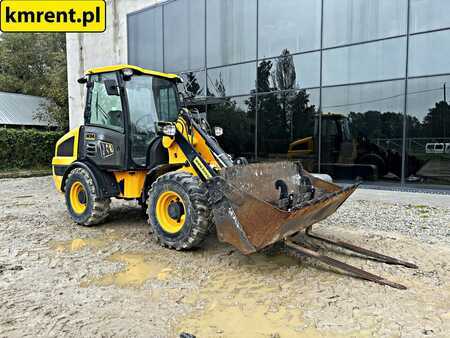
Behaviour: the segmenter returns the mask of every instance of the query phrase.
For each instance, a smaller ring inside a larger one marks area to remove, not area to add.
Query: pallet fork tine
[[[306,248],[295,243],[289,240],[285,240],[285,244],[288,248],[292,249],[297,253],[303,254],[308,257],[316,259],[326,264],[344,271],[349,273],[356,277],[383,285],[386,285],[398,289],[402,290],[406,290],[408,288],[405,286],[388,280],[380,276],[375,275],[368,272],[332,258],[328,256],[321,254],[313,250]]]
[[[360,247],[354,245],[340,240],[335,240],[328,238],[322,236],[311,232],[311,226],[306,231],[306,236],[310,238],[324,242],[328,244],[343,248],[366,256],[375,259],[380,262],[395,265],[400,265],[409,268],[416,269],[419,267],[412,263],[408,262],[392,257],[378,253],[377,252]]]
[[[308,257],[316,259],[328,265],[344,271],[356,277],[377,283],[382,285],[386,285],[398,289],[405,290],[408,288],[401,284],[390,281],[384,278],[330,257],[322,254],[317,251],[304,246],[296,241],[291,236],[284,241],[285,246],[289,249],[288,253],[297,254],[299,253]],[[362,254],[366,256],[388,264],[394,264],[416,269],[417,265],[407,262],[369,250],[353,245],[349,243],[337,240],[333,240],[316,234],[311,234],[311,227],[309,227],[304,234],[305,239],[311,238],[317,240],[333,245],[344,248],[348,250]]]

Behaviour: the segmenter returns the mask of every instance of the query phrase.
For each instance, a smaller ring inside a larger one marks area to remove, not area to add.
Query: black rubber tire
[[[373,153],[363,155],[358,161],[355,162],[362,164],[376,165],[377,169],[378,178],[381,178],[388,174],[388,172],[386,164],[384,160],[380,155]]]
[[[93,226],[102,223],[108,216],[110,208],[110,198],[103,199],[99,198],[92,178],[88,171],[82,168],[75,168],[68,175],[65,186],[65,195],[66,205],[72,220],[81,225],[86,226]],[[81,183],[86,193],[86,210],[81,214],[75,213],[70,202],[70,194],[71,186],[76,182]]]
[[[187,250],[199,247],[207,235],[211,218],[211,212],[208,203],[208,191],[203,187],[200,179],[190,174],[182,172],[174,172],[162,175],[153,183],[148,194],[148,221],[157,242],[166,247],[178,250]],[[175,191],[181,198],[186,208],[186,218],[183,227],[176,233],[169,233],[163,230],[156,217],[156,205],[160,195],[167,191]]]

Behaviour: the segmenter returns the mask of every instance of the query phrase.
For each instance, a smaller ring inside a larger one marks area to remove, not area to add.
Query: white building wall
[[[127,14],[155,4],[163,1],[159,0],[107,0],[107,27],[105,33],[70,33],[66,34],[67,46],[68,87],[69,93],[69,110],[70,128],[74,128],[83,123],[83,115],[85,103],[84,87],[77,83],[77,79],[83,76],[86,70],[95,67],[106,66],[116,64],[127,63],[128,58],[127,53]]]

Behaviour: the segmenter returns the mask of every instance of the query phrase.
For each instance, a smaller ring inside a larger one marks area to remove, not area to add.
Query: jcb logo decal
[[[3,0],[0,4],[0,29],[4,32],[103,32],[106,27],[106,5],[104,0],[74,0],[70,1],[54,0]]]
[[[96,134],[94,133],[86,133],[85,138],[88,141],[95,141],[96,139]]]

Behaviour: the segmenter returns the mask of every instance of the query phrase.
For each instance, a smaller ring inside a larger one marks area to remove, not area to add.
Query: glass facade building
[[[225,133],[221,141],[227,151],[236,156],[244,156],[253,161],[285,159],[300,160],[310,170],[330,173],[335,179],[352,180],[360,178],[397,184],[434,184],[450,188],[450,108],[447,89],[450,85],[450,13],[450,0],[173,0],[128,15],[128,63],[157,70],[181,74],[185,80],[183,87],[191,105],[205,113],[211,124],[223,126]]]

